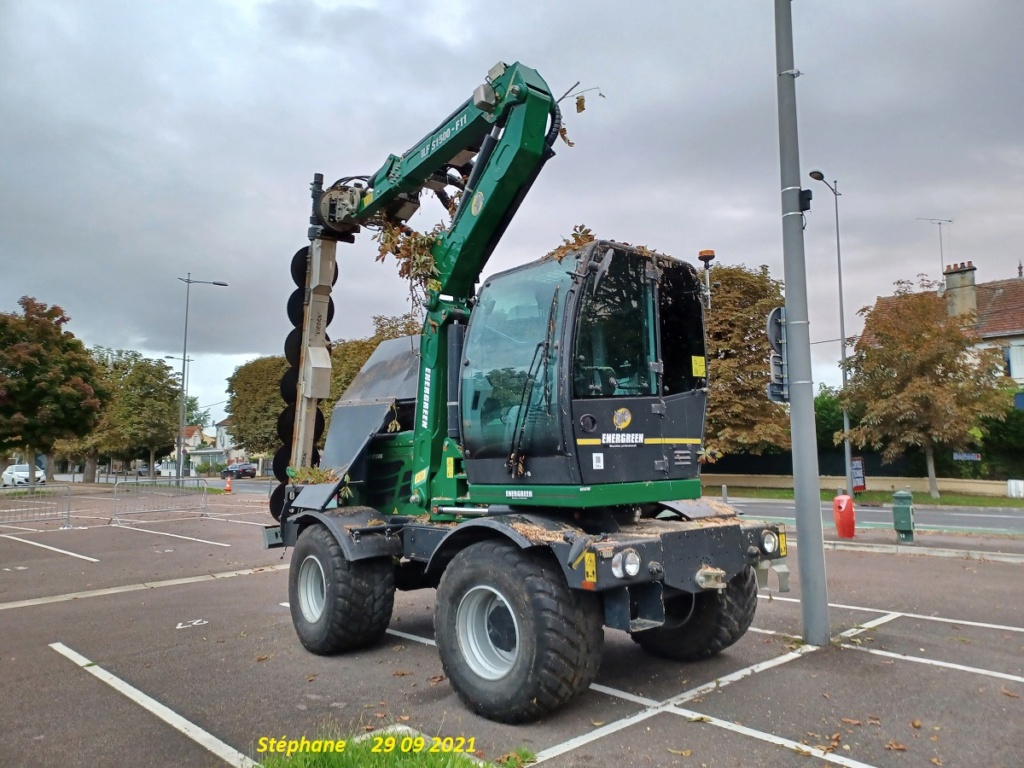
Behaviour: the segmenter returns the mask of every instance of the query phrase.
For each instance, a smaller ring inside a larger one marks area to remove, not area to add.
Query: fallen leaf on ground
[[[917,719],[913,719],[910,724],[912,728],[917,729],[921,729],[922,725],[921,721]]]
[[[689,749],[685,750],[679,750],[668,748],[668,752],[682,756],[687,757],[691,756],[692,752],[693,751]]]
[[[822,695],[825,699],[829,699],[830,698],[828,693],[824,693],[823,691]]]
[[[689,718],[689,722],[709,722],[709,717],[702,715],[697,715]]]
[[[379,719],[382,719],[386,717],[386,713],[377,711],[379,712],[374,712],[374,716]]]
[[[394,675],[392,676],[400,677],[409,675],[412,673],[401,670],[397,670],[392,673]]]
[[[841,718],[841,722],[852,725],[861,726],[862,722],[856,719],[843,717],[845,718]]]
[[[907,747],[900,743],[891,740],[885,745],[885,749],[893,751],[907,751]]]
[[[1002,686],[1001,691],[1004,695],[1013,698],[1020,698],[1020,695],[1003,687]]]
[[[306,680],[308,681],[306,682],[313,682],[318,676],[318,674],[314,674],[307,676]]]
[[[446,679],[445,675],[436,675],[428,678],[428,682],[434,685],[438,684]]]
[[[936,757],[933,757],[929,759],[931,763],[937,766],[942,766],[943,764],[940,758]]]
[[[602,726],[604,725],[606,721],[602,721],[592,720],[592,726],[597,727]]]
[[[403,722],[406,722],[410,720],[410,716],[406,715],[400,715],[398,719]]]
[[[255,658],[256,662],[262,662],[270,658],[269,655],[262,655]]]

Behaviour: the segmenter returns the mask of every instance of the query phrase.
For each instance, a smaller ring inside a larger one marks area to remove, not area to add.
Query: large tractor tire
[[[489,719],[505,723],[520,723],[535,720],[571,700],[589,687],[599,669],[603,644],[602,611],[596,595],[570,590],[557,563],[549,553],[525,551],[506,541],[484,541],[466,548],[448,564],[437,590],[434,619],[435,634],[443,667],[458,697],[473,711]]]
[[[752,623],[758,601],[756,575],[752,567],[746,567],[729,582],[725,590],[704,592],[696,595],[684,594],[666,601],[666,623],[659,627],[631,634],[632,639],[646,651],[660,657],[685,662],[701,660],[715,655],[732,645],[744,635]]]
[[[332,534],[322,525],[312,525],[302,532],[294,548],[289,576],[289,603],[294,626],[301,642],[307,650],[320,655],[330,655],[367,647],[380,640],[388,627],[392,614],[395,590],[394,569],[390,558],[375,558],[351,562],[345,559],[340,546]]]

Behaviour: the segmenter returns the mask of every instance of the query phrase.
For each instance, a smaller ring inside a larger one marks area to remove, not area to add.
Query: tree
[[[766,265],[755,271],[739,266],[717,266],[711,275],[717,284],[713,290],[711,308],[706,313],[707,353],[710,377],[706,437],[707,444],[725,452],[746,452],[758,455],[771,448],[787,449],[791,443],[787,408],[767,399],[766,390],[769,379],[769,357],[771,351],[766,333],[766,318],[770,310],[784,303],[781,282],[770,277]]]
[[[278,417],[285,407],[280,395],[280,379],[289,366],[283,355],[256,359],[238,367],[228,380],[229,403],[226,409],[232,420],[232,434],[237,444],[254,453],[271,453],[281,445],[277,430]],[[323,400],[320,405],[328,424],[334,404],[382,340],[421,332],[422,320],[412,313],[399,316],[374,316],[374,335],[368,338],[343,341],[334,344],[331,355],[331,398]]]
[[[227,388],[229,399],[226,409],[232,421],[231,433],[236,445],[244,448],[250,453],[265,453],[274,451],[280,444],[277,434],[277,420],[284,406],[280,393],[280,379],[289,366],[284,356],[270,356],[253,360],[238,367],[228,379]]]
[[[87,434],[97,422],[102,405],[102,393],[97,391],[99,371],[81,341],[63,327],[71,320],[60,307],[46,305],[26,296],[18,300],[23,313],[0,313],[0,450],[24,447],[31,458],[38,452],[50,454],[57,439],[78,437]],[[30,482],[34,481],[35,462],[30,459]]]
[[[949,316],[945,299],[937,293],[938,283],[921,278],[917,293],[909,280],[896,281],[895,296],[880,299],[874,307],[863,307],[859,313],[866,318],[864,330],[848,363],[850,376],[848,388],[841,394],[841,402],[862,413],[860,425],[850,431],[852,442],[882,451],[883,459],[889,461],[917,446],[925,453],[931,498],[939,498],[935,470],[935,450],[942,445],[960,451],[975,439],[970,431],[989,419],[1004,418],[1012,397],[1002,374],[1003,360],[999,350],[977,348],[980,339],[973,329],[973,315]]]
[[[1001,419],[985,418],[981,421],[983,461],[1000,479],[1024,476],[1024,410],[1019,410],[1011,406]]]
[[[211,426],[212,418],[209,409],[200,409],[197,397],[191,396],[186,396],[186,408],[185,425],[198,426],[204,429]]]
[[[814,400],[814,406],[817,442],[819,451],[829,450],[842,444],[844,427],[843,420],[843,407],[840,395],[840,389],[823,384],[819,384],[819,390]],[[859,422],[856,413],[850,412],[851,427],[857,426]]]
[[[174,442],[178,427],[180,401],[179,388],[169,367],[161,361],[142,358],[134,363],[123,378],[111,405],[113,420],[123,439],[125,447],[130,454],[135,455],[140,448],[148,451],[148,464],[152,475],[158,452],[169,451]]]

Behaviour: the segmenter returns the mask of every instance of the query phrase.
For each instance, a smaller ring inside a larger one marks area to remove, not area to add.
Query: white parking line
[[[850,638],[881,625],[902,617],[903,614],[896,612],[891,612],[859,625],[855,626],[840,633],[838,637],[845,638]]]
[[[861,651],[884,657],[909,661],[943,668],[952,669],[1019,683],[1024,683],[1024,677],[958,664],[903,654],[847,644],[840,646],[845,649]]]
[[[850,605],[829,603],[829,608],[834,608],[872,613],[879,613],[890,614],[896,617],[908,618],[946,623],[990,629],[1001,631],[1024,632],[1024,627],[1011,626],[945,617],[924,615],[915,613],[893,612],[881,609]],[[759,598],[771,601],[776,600],[785,602],[800,603],[800,598],[781,597],[776,595],[759,594]]]
[[[44,529],[35,529],[12,525],[8,524],[3,524],[5,525],[0,525],[0,529],[1,528],[16,530],[28,532],[43,532]]]
[[[140,528],[131,525],[111,524],[110,527],[149,533],[198,542],[217,546],[230,547],[230,544],[218,542],[166,532]]]
[[[596,728],[587,733],[540,751],[536,754],[535,763],[541,763],[559,756],[599,739],[619,731],[656,715],[664,710],[657,707],[650,707],[635,714]]]
[[[432,639],[415,635],[388,628],[387,633],[398,637],[417,642],[430,646],[436,647],[436,642]]]
[[[247,569],[152,582],[127,585],[30,599],[0,603],[0,611],[89,598],[121,593],[188,584],[267,572],[281,571],[289,568],[288,564],[271,565]]]
[[[259,768],[258,764],[239,751],[184,718],[169,708],[110,673],[63,644],[58,642],[50,644],[51,648],[67,658],[87,672],[129,698],[192,740],[229,764],[241,768]]]
[[[763,671],[785,664],[820,648],[820,646],[808,645],[803,645],[792,652],[746,667],[670,698],[657,706],[663,707],[670,705],[684,703],[720,689],[732,683],[746,678]]]
[[[63,554],[90,562],[96,563],[101,562],[97,559],[33,541],[25,539],[9,534],[0,534],[0,537],[42,548]]]
[[[675,706],[670,706],[664,710],[687,718],[693,722],[701,722],[763,741],[790,749],[798,754],[806,756],[813,756],[831,763],[849,768],[873,768],[871,765],[835,754],[772,734],[747,727],[734,722],[727,721]]]

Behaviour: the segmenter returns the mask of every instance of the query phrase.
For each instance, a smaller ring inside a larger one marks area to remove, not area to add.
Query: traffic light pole
[[[815,645],[827,645],[830,636],[826,577],[824,557],[819,474],[813,404],[814,397],[812,380],[800,179],[795,79],[799,75],[794,65],[791,0],[775,0],[776,53],[786,314],[786,351],[789,387],[799,573],[805,642]]]

